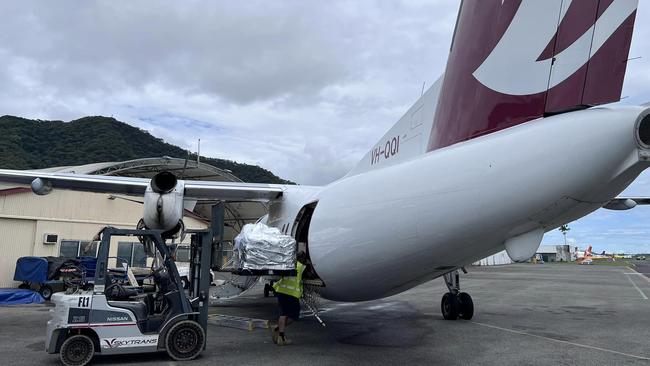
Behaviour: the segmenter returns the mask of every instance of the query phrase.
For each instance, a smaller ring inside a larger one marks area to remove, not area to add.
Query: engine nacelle
[[[144,199],[144,208],[143,221],[147,229],[157,229],[177,232],[181,227],[180,222],[183,216],[184,182],[178,180],[171,172],[161,172],[154,176],[151,181],[145,192]]]

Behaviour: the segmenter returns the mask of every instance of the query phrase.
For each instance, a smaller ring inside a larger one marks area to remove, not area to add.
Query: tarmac
[[[187,365],[438,365],[650,365],[650,279],[639,272],[650,272],[649,263],[637,267],[638,272],[626,266],[559,264],[522,264],[488,267],[470,267],[468,275],[461,275],[461,287],[474,298],[475,314],[471,321],[444,321],[440,312],[440,298],[446,290],[441,278],[424,284],[402,294],[376,301],[349,304],[321,301],[322,317],[327,326],[323,327],[310,315],[288,328],[287,336],[295,342],[292,346],[280,347],[272,343],[269,331],[263,328],[250,331],[209,325],[207,348],[197,360],[181,363]],[[49,355],[44,350],[44,333],[50,305],[0,307],[0,352],[4,365],[60,365],[58,355]],[[260,285],[245,294],[211,309],[211,313],[273,320],[276,310],[275,299],[263,297]],[[92,364],[175,365],[163,351],[158,353],[123,356],[96,356]]]

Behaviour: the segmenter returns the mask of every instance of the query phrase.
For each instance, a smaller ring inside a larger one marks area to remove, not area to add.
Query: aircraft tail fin
[[[620,99],[638,0],[464,0],[461,4],[451,50],[436,112],[434,125],[428,143],[427,152],[548,115],[616,101]]]
[[[638,0],[462,0],[445,74],[423,94],[406,113],[368,152],[348,176],[393,165],[425,153],[546,116],[619,100],[625,73]]]

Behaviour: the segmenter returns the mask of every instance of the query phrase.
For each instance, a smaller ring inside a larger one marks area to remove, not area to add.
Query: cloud
[[[261,164],[282,176],[307,184],[323,184],[342,176],[418,97],[422,81],[433,82],[443,70],[459,2],[439,1],[278,2],[252,1],[241,4],[203,1],[151,3],[139,0],[126,3],[107,1],[42,3],[33,1],[0,3],[0,12],[13,15],[0,24],[0,55],[4,66],[0,72],[0,111],[31,118],[67,120],[87,115],[109,115],[149,130],[156,135],[190,149],[199,137],[206,140],[202,151],[213,156]],[[207,123],[213,130],[202,128]]]
[[[606,250],[607,252],[644,253],[650,252],[650,227],[646,226],[647,218],[650,214],[650,207],[641,206],[628,211],[613,211],[601,209],[568,225],[571,229],[567,234],[567,242],[574,246],[584,249],[589,245],[593,245],[594,251],[599,252]],[[543,244],[564,244],[564,238],[558,230],[554,230],[545,234]]]
[[[444,70],[460,0],[303,2],[298,0],[278,1],[217,2],[204,0],[151,2],[140,0],[123,2],[107,1],[0,1],[0,12],[6,15],[0,25],[0,113],[32,118],[68,120],[88,115],[106,115],[136,125],[169,142],[194,151],[200,137],[202,154],[261,165],[285,178],[304,184],[326,184],[344,175],[394,123],[420,94],[422,83],[432,84]],[[642,221],[647,212],[640,209],[638,214],[599,212],[573,224],[569,237],[579,243],[643,245],[645,232],[634,223]],[[639,8],[630,57],[642,57],[629,62],[622,103],[635,104],[650,101],[650,10],[643,1]],[[625,193],[650,196],[650,173],[645,173]],[[550,232],[545,240],[563,242],[563,237]]]

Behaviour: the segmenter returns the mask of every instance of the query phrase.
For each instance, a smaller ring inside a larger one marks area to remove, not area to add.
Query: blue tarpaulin
[[[38,283],[43,283],[47,281],[48,265],[48,261],[41,257],[33,257],[29,256],[19,258],[16,263],[14,278],[15,281]]]
[[[32,304],[32,303],[39,304],[44,302],[43,297],[38,293],[31,290],[19,289],[0,289],[0,305],[9,305]]]
[[[92,280],[95,276],[96,267],[97,259],[96,257],[84,256],[78,258],[79,262],[80,260],[80,264],[85,270],[86,274],[86,278]]]

